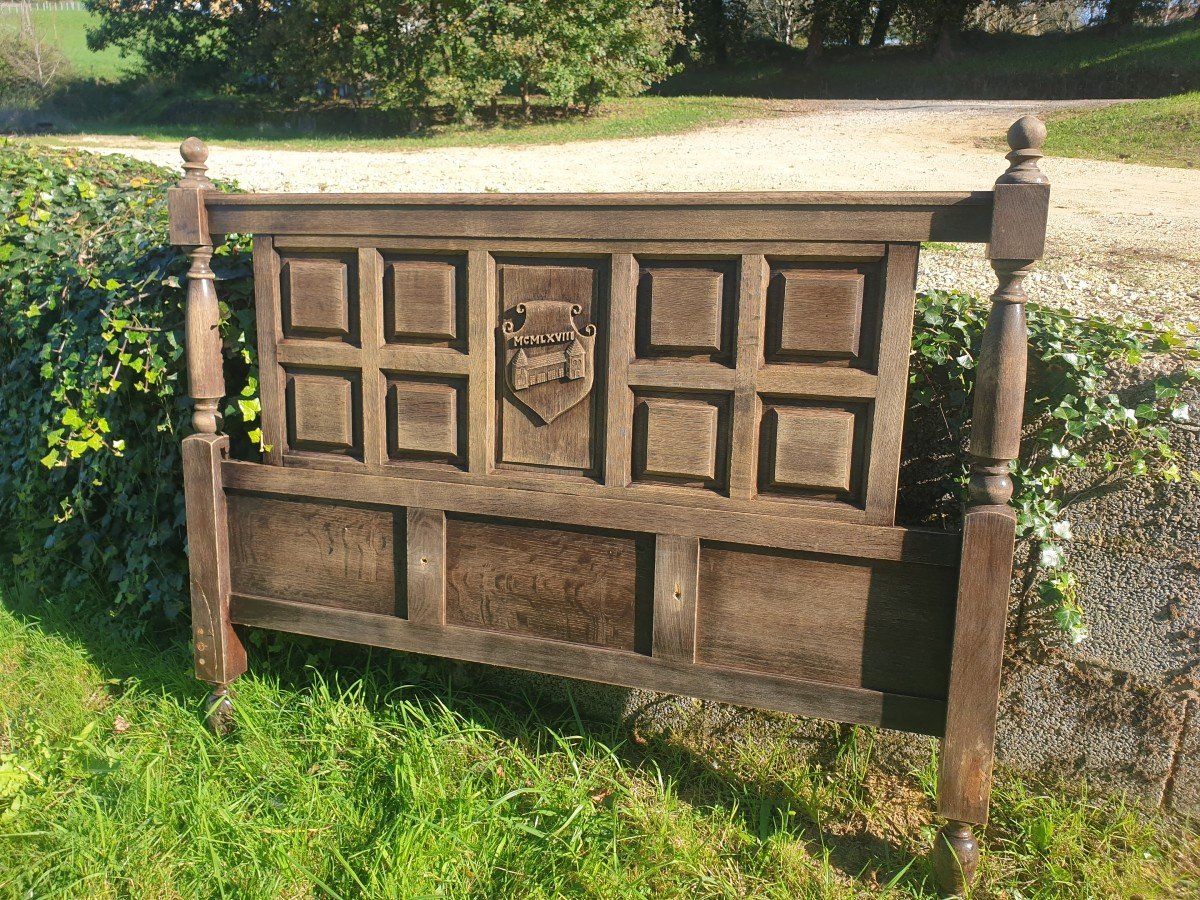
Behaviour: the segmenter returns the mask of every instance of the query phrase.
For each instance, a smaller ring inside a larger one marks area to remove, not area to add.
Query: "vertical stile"
[[[263,442],[267,448],[263,457],[268,464],[281,465],[285,438],[285,424],[283,420],[284,398],[284,383],[278,360],[278,344],[282,337],[282,329],[278,255],[275,250],[273,237],[269,235],[256,235],[253,239],[253,255],[256,314],[259,354],[259,392]]]
[[[495,294],[495,263],[490,253],[481,249],[468,252],[469,374],[468,401],[468,470],[475,475],[490,474],[495,452],[495,368],[497,313]]]
[[[730,496],[737,499],[751,499],[756,493],[759,422],[761,406],[756,387],[757,377],[763,358],[763,327],[768,271],[768,265],[764,255],[752,254],[741,257],[736,338],[736,366],[732,421]]]
[[[409,621],[423,624],[440,625],[445,624],[446,588],[446,514],[440,510],[409,507],[407,511],[407,616]]]
[[[387,458],[386,395],[386,376],[380,369],[380,351],[383,345],[383,284],[381,255],[374,247],[363,247],[358,249],[358,293],[362,372],[362,418],[364,463],[371,468],[380,468]]]
[[[915,301],[915,284],[919,247],[913,244],[889,244],[885,264],[885,276],[877,367],[877,392],[873,406],[869,458],[866,462],[865,510],[867,523],[879,525],[893,525],[897,494]]]
[[[634,339],[638,270],[636,258],[631,253],[618,253],[611,256],[611,300],[609,313],[607,418],[605,432],[605,452],[604,483],[611,486],[627,486],[631,479],[633,395],[628,383],[628,369],[634,353]]]
[[[658,534],[656,538],[655,550],[653,629],[652,656],[670,662],[691,664],[695,661],[699,554],[699,539],[674,535]]]

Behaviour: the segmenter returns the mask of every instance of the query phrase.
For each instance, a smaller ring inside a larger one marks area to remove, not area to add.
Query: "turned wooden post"
[[[206,174],[208,149],[202,141],[192,136],[179,146],[185,173],[175,191],[184,233],[172,236],[174,242],[182,244],[191,261],[188,273],[186,307],[186,339],[189,393],[194,402],[193,425],[198,433],[218,434],[220,421],[219,407],[225,391],[219,331],[219,310],[210,263],[213,251],[204,203],[204,193],[215,189]],[[176,218],[172,208],[172,222]]]
[[[246,669],[245,650],[229,618],[230,579],[226,503],[221,477],[221,462],[228,454],[228,438],[219,432],[221,423],[219,408],[225,393],[219,325],[219,309],[210,262],[214,250],[207,222],[205,194],[215,188],[206,175],[207,147],[195,137],[186,139],[180,147],[185,175],[168,194],[171,242],[182,247],[190,258],[185,305],[186,349],[189,393],[194,403],[192,420],[196,433],[184,438],[182,449],[196,676],[215,688],[206,703],[206,721],[217,732],[229,728],[232,712],[227,685]]]
[[[1039,118],[1026,115],[1008,129],[1010,167],[996,183],[988,255],[998,280],[979,356],[974,393],[970,446],[970,497],[965,517],[946,726],[940,763],[938,810],[948,821],[935,842],[932,861],[940,889],[948,896],[963,896],[970,890],[980,856],[972,825],[986,825],[990,797],[997,710],[1015,535],[1015,514],[1009,503],[1013,490],[1008,465],[1019,456],[1028,353],[1023,280],[1043,253],[1050,184],[1037,167],[1047,130]]]

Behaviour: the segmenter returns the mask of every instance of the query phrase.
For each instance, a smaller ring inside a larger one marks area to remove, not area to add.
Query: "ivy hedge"
[[[0,350],[0,515],[5,522],[1,548],[17,573],[58,597],[109,598],[112,616],[135,633],[176,618],[188,603],[179,445],[189,421],[183,348],[184,257],[168,245],[165,191],[178,174],[126,158],[8,143],[0,145],[0,299],[5,325]],[[1141,323],[1081,319],[1030,305],[1032,377],[1027,438],[1014,472],[1021,536],[1031,548],[1029,585],[1042,609],[1075,641],[1087,635],[1066,550],[1071,532],[1065,508],[1083,480],[1111,484],[1127,478],[1184,478],[1169,440],[1169,422],[1189,418],[1181,391],[1200,376],[1178,360],[1196,357],[1194,332],[1177,333]],[[919,297],[910,390],[909,451],[902,505],[907,520],[956,528],[965,494],[964,436],[969,426],[970,393],[987,303],[958,293],[930,293]],[[252,459],[259,435],[250,242],[231,234],[214,254],[227,383],[225,422],[236,455]],[[1169,360],[1137,403],[1108,388],[1114,367],[1137,365],[1152,356]]]

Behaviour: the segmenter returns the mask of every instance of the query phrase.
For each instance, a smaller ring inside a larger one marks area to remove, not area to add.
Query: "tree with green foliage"
[[[179,79],[197,87],[232,90],[267,89],[283,102],[295,102],[317,93],[321,87],[343,88],[354,101],[410,112],[429,106],[447,106],[456,120],[470,119],[477,107],[493,103],[509,85],[519,92],[526,111],[533,93],[545,93],[553,104],[590,110],[603,98],[639,93],[671,72],[670,58],[681,37],[676,9],[651,0],[527,0],[293,0],[287,3],[253,0],[236,4],[205,0],[184,7],[161,0],[89,0],[89,6],[101,20],[88,39],[94,49],[112,46],[140,53],[152,74]]]

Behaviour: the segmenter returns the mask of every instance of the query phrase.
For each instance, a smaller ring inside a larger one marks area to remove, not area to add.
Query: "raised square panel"
[[[839,409],[778,407],[769,410],[775,435],[771,486],[843,493],[850,491],[854,451],[855,416],[853,412]]]
[[[641,475],[709,481],[716,479],[719,411],[716,406],[702,400],[648,398],[641,400],[643,422]]]
[[[341,373],[294,372],[289,374],[287,384],[289,447],[294,450],[311,450],[331,452],[346,452],[354,449],[357,443],[357,378]]]
[[[457,274],[455,265],[449,262],[427,261],[391,261],[386,264],[385,277],[385,325],[389,341],[407,338],[453,340],[456,336],[456,278]]]
[[[349,280],[348,267],[343,261],[329,259],[291,259],[285,261],[284,270],[286,316],[285,327],[288,334],[337,337],[347,337],[350,331]]]
[[[723,290],[723,273],[717,271],[697,270],[649,270],[645,276],[648,291],[649,341],[651,347],[716,353],[721,349]]]
[[[389,422],[389,455],[394,458],[411,454],[455,458],[459,452],[458,391],[452,384],[393,381],[388,384]]]
[[[778,349],[782,354],[852,357],[859,355],[864,289],[864,275],[854,271],[830,271],[797,269],[779,271],[776,276],[780,283],[781,301],[778,305]]]

